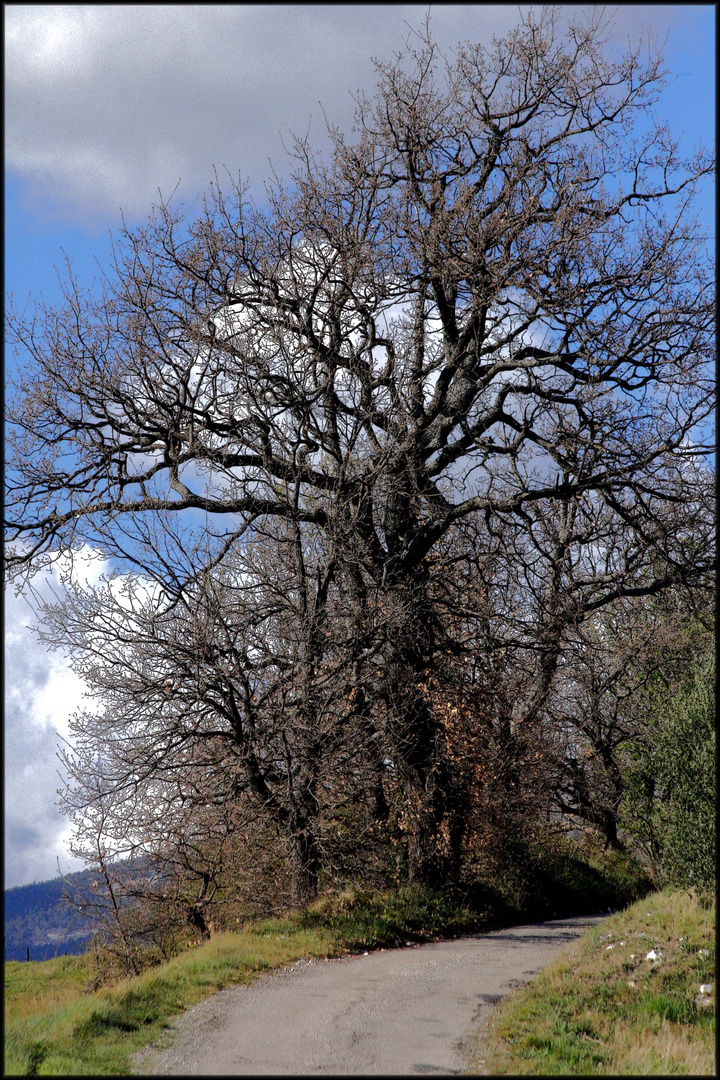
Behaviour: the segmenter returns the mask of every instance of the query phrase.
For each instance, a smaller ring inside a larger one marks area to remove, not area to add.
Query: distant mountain
[[[31,960],[45,960],[64,953],[77,954],[84,952],[90,936],[90,927],[77,904],[69,902],[63,898],[69,891],[68,882],[83,891],[90,889],[95,873],[90,870],[67,875],[67,881],[60,877],[42,882],[13,888],[4,891],[4,960],[26,960],[28,947]]]

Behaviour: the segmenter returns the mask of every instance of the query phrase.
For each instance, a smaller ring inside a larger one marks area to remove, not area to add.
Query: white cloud
[[[97,551],[86,545],[76,551],[59,553],[53,560],[53,583],[55,588],[69,578],[81,587],[92,586],[96,585],[103,574],[107,573],[110,568],[109,562]]]
[[[49,658],[49,674],[47,683],[35,696],[26,708],[28,718],[39,727],[48,727],[62,736],[67,737],[69,733],[69,719],[74,712],[83,706],[87,688],[85,684],[71,669],[69,659],[53,656]]]
[[[67,659],[46,652],[27,625],[33,621],[32,613],[22,598],[6,596],[5,613],[7,631],[5,655],[5,886],[10,887],[55,876],[57,872],[56,856],[62,853],[64,870],[79,869],[80,865],[71,860],[63,839],[67,826],[56,805],[56,791],[60,783],[59,735],[66,734],[69,716],[78,703],[82,687],[69,668]]]
[[[62,738],[67,737],[71,714],[83,704],[84,684],[72,670],[69,657],[58,651],[51,652],[40,642],[34,628],[41,621],[25,595],[14,595],[12,589],[5,591],[5,887],[56,876],[58,854],[65,871],[81,868],[81,864],[71,859],[68,850],[69,827],[57,808],[57,790],[62,780],[62,768],[58,756]],[[81,584],[94,584],[109,565],[85,547],[73,561],[73,577]],[[59,592],[61,576],[70,570],[68,558],[56,560],[52,570],[39,575],[33,583],[39,601],[50,601]]]

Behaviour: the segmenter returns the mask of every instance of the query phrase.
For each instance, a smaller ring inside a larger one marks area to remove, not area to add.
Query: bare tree
[[[140,854],[191,873],[190,817],[196,813],[208,853],[194,856],[202,888],[187,917],[205,934],[203,909],[215,895],[213,861],[232,842],[230,832],[256,824],[279,828],[291,872],[291,901],[301,905],[314,897],[326,846],[327,821],[340,808],[342,783],[328,781],[338,771],[355,778],[353,801],[372,800],[373,763],[380,752],[369,733],[368,717],[358,724],[353,682],[358,676],[357,650],[350,635],[332,639],[326,625],[331,608],[330,630],[343,635],[343,605],[318,537],[301,538],[297,529],[271,521],[244,546],[190,585],[161,590],[135,575],[103,579],[97,586],[81,588],[68,577],[65,595],[43,607],[41,636],[51,645],[70,647],[74,666],[95,699],[95,706],[78,713],[71,722],[72,749],[63,754],[69,780],[62,803],[82,833],[87,815],[92,843],[115,843],[114,857]],[[223,827],[206,825],[211,807],[225,808],[230,817],[214,815]],[[101,831],[95,823],[97,803],[104,806]]]
[[[193,797],[208,788],[201,773],[196,773],[194,788],[187,768],[171,782],[156,776],[153,783],[137,783],[132,791],[120,785],[109,785],[102,769],[80,770],[89,763],[77,755],[67,759],[71,778],[63,792],[62,807],[74,824],[72,851],[95,871],[92,883],[68,884],[71,899],[89,920],[98,957],[104,967],[116,965],[119,960],[125,972],[137,974],[146,964],[169,959],[183,946],[209,938],[212,927],[226,928],[225,910],[251,907],[243,878],[247,876],[246,849],[252,859],[253,901],[259,901],[265,914],[270,906],[262,881],[271,857],[257,849],[264,836],[257,820],[257,810],[241,799],[215,801]],[[274,889],[271,900],[279,899]]]
[[[8,562],[19,572],[39,566],[56,551],[86,542],[164,585],[174,574],[189,582],[219,567],[271,519],[326,534],[360,627],[385,605],[395,629],[383,639],[386,751],[410,806],[410,876],[415,882],[442,882],[449,868],[440,837],[453,813],[453,794],[440,720],[421,687],[441,640],[430,594],[430,565],[437,545],[466,519],[520,521],[547,506],[578,505],[602,516],[611,545],[614,530],[658,546],[658,557],[642,583],[621,575],[614,588],[652,592],[704,572],[704,565],[656,527],[670,505],[693,499],[693,479],[682,467],[689,453],[707,452],[703,423],[712,411],[713,271],[691,206],[699,184],[714,168],[709,152],[683,159],[667,130],[649,117],[664,81],[660,59],[637,48],[616,61],[604,55],[602,18],[595,13],[560,34],[551,8],[490,47],[465,44],[439,80],[437,51],[426,34],[404,60],[380,65],[377,94],[358,102],[354,138],[332,130],[333,156],[323,163],[298,139],[292,187],[271,186],[265,210],[249,204],[239,183],[226,196],[216,182],[199,218],[188,225],[173,207],[161,205],[144,229],[123,233],[114,273],[98,301],[69,284],[65,309],[9,317],[9,335],[23,352],[23,372],[9,413]],[[552,631],[543,663],[548,679],[554,664]],[[550,591],[545,622],[560,625]]]

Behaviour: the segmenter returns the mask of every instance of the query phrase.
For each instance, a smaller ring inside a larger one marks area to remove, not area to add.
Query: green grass
[[[223,987],[249,982],[261,972],[302,958],[332,956],[347,952],[450,937],[540,917],[544,913],[589,910],[645,891],[647,880],[623,863],[612,864],[588,851],[579,859],[561,846],[523,853],[523,863],[529,882],[503,882],[500,878],[446,895],[407,887],[380,893],[352,886],[326,895],[304,911],[247,925],[241,932],[218,934],[205,944],[187,950],[166,963],[151,967],[139,976],[97,989],[98,976],[92,956],[67,957],[45,962],[5,963],[5,1075],[128,1075],[135,1052],[159,1040],[175,1015]]]
[[[715,1017],[714,969],[715,965],[715,910],[688,893],[667,890],[648,896],[594,928],[574,948],[500,1006],[487,1028],[477,1035],[471,1071],[488,1074],[567,1075],[636,1075],[643,1074],[714,1075]],[[647,954],[654,949],[662,954],[661,962],[647,961]],[[700,984],[713,984],[712,995],[699,995]]]
[[[55,1009],[76,998],[87,984],[91,976],[91,958],[86,955],[74,956],[65,956],[43,962],[6,962],[5,967],[5,992],[4,997],[6,1022],[9,1017],[18,1020],[36,1013]]]

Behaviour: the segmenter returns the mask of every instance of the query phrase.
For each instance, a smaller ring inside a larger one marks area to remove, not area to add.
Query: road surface
[[[172,1025],[168,1049],[144,1051],[136,1060],[136,1073],[167,1075],[391,1075],[458,1074],[466,1064],[463,1043],[504,996],[533,977],[585,931],[605,917],[598,915],[563,919],[499,930],[476,936],[331,960],[299,961],[291,967],[259,977],[253,984],[222,990],[185,1013]]]

